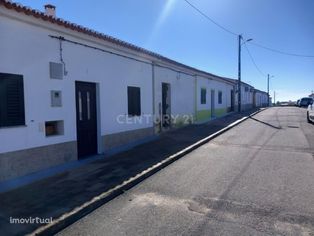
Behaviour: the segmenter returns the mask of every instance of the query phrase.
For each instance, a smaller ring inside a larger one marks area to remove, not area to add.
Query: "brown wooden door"
[[[78,157],[83,158],[92,155],[97,154],[97,121],[96,98],[96,87],[95,83],[81,82],[76,82],[76,112],[77,134],[77,139]]]

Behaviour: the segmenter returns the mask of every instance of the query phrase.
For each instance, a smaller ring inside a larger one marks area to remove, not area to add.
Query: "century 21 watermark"
[[[123,114],[116,116],[116,120],[118,124],[150,124],[152,121],[154,124],[158,124],[162,122],[177,124],[179,123],[183,125],[186,125],[194,123],[194,117],[192,114],[176,115],[162,115],[161,117],[149,114],[133,115],[121,115]]]
[[[52,217],[48,218],[33,217],[23,218],[16,218],[10,217],[10,224],[47,224],[52,223],[53,220]]]

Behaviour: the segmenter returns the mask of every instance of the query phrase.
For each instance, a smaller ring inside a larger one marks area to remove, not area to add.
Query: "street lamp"
[[[241,48],[242,44],[246,43],[247,42],[254,40],[252,39],[248,39],[246,40],[242,43],[243,38],[241,34],[238,37],[238,112],[241,112]]]
[[[269,79],[274,77],[274,75],[270,76],[268,73],[267,78],[267,87],[268,101],[268,106],[270,106],[270,102],[269,89]]]

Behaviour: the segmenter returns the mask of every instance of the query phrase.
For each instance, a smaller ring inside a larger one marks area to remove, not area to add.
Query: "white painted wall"
[[[242,84],[241,87],[241,96],[242,104],[245,105],[250,105],[248,104],[252,105],[253,103],[253,87],[248,85]],[[245,87],[248,87],[248,91],[245,91]]]
[[[138,124],[118,124],[116,116],[127,114],[127,85],[141,87],[141,106],[142,114],[152,114],[152,92],[151,65],[146,64],[65,42],[63,44],[63,57],[69,74],[62,80],[53,80],[49,78],[49,62],[59,62],[59,40],[49,38],[48,34],[61,35],[69,39],[99,47],[99,45],[81,40],[68,34],[61,33],[47,28],[40,27],[0,15],[0,32],[5,32],[0,34],[0,72],[5,73],[22,74],[24,78],[25,117],[26,121],[26,127],[0,128],[0,153],[76,140],[75,81],[83,81],[99,83],[100,99],[101,135],[143,128],[152,127],[152,122]],[[64,120],[64,135],[49,137],[45,137],[44,122],[51,120]],[[50,90],[62,90],[63,106],[59,108],[50,107]],[[25,15],[25,19],[31,18]]]
[[[256,106],[258,107],[262,107],[266,106],[268,102],[267,93],[259,91],[256,91],[255,96],[256,102]]]
[[[153,92],[152,65],[136,61],[66,42],[63,42],[63,56],[68,74],[63,80],[54,80],[49,78],[49,62],[60,62],[59,41],[48,36],[50,35],[63,36],[68,39],[100,48],[117,52],[151,62],[151,59],[144,55],[138,56],[135,52],[120,46],[114,46],[102,40],[75,32],[39,19],[9,10],[0,7],[0,72],[5,73],[20,74],[24,75],[24,93],[26,126],[20,127],[0,128],[0,153],[77,140],[76,138],[75,81],[84,81],[97,83],[99,90],[100,114],[100,134],[104,135],[143,128],[153,127],[153,119],[146,120],[144,116],[153,114]],[[215,89],[215,109],[231,107],[230,91],[234,87],[222,81],[210,80],[202,76],[197,76],[197,86],[195,90],[195,77],[156,66],[154,83],[155,93],[155,115],[159,114],[159,104],[161,100],[161,83],[165,82],[171,84],[171,111],[173,115],[195,115],[195,103],[197,103],[197,110],[210,109],[210,90]],[[131,122],[119,123],[117,117],[127,115],[127,86],[136,86],[141,88],[141,100],[142,122]],[[45,137],[44,126],[44,121],[64,120],[64,135],[49,137]],[[63,107],[50,107],[50,90],[61,90]],[[207,87],[207,95],[206,104],[200,104],[200,87]],[[218,91],[222,91],[223,95],[222,104],[218,104]]]
[[[256,90],[258,91],[254,92],[254,87],[244,84],[242,84],[241,87],[241,93],[242,101],[242,105],[252,105],[254,104],[254,100],[253,98],[255,95],[256,105],[257,107],[261,107],[266,106],[267,102],[267,93],[260,91]],[[238,94],[236,94],[235,100],[235,104],[237,107],[238,101]],[[249,89],[246,93],[245,91],[245,87],[248,87]]]
[[[197,109],[198,111],[203,110],[210,110],[211,108],[211,90],[215,90],[215,109],[218,109],[231,107],[231,91],[234,87],[230,84],[229,84],[219,81],[213,79],[209,79],[202,76],[197,76]],[[201,104],[201,88],[207,88],[206,99],[206,104]],[[218,91],[222,91],[222,103],[218,105]]]
[[[212,81],[206,78],[201,76],[197,76],[197,95],[196,97],[197,111],[208,110],[212,109],[211,108],[211,89],[215,89],[214,85],[213,87]],[[206,102],[205,104],[201,104],[201,90],[202,88],[206,88]]]
[[[155,114],[159,119],[160,115],[159,106],[162,102],[162,83],[166,83],[170,84],[171,104],[171,115],[175,116],[180,115],[178,116],[187,115],[194,116],[195,110],[194,111],[195,103],[195,77],[183,73],[179,73],[175,71],[157,66],[155,66],[155,76],[154,80],[155,80],[154,86],[155,90]]]
[[[251,86],[243,83],[241,85],[241,102],[242,106],[241,110],[247,109],[251,107],[249,106],[253,107],[253,101],[254,91],[254,87]],[[235,96],[235,106],[238,106],[238,93],[236,93]],[[248,87],[248,91],[245,91],[245,87]]]

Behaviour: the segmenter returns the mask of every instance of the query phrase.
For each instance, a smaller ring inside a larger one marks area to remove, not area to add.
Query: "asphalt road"
[[[269,108],[230,130],[172,164],[144,181],[124,194],[106,204],[62,231],[59,235],[212,235],[314,235],[314,125],[306,123],[306,109],[291,107]]]

